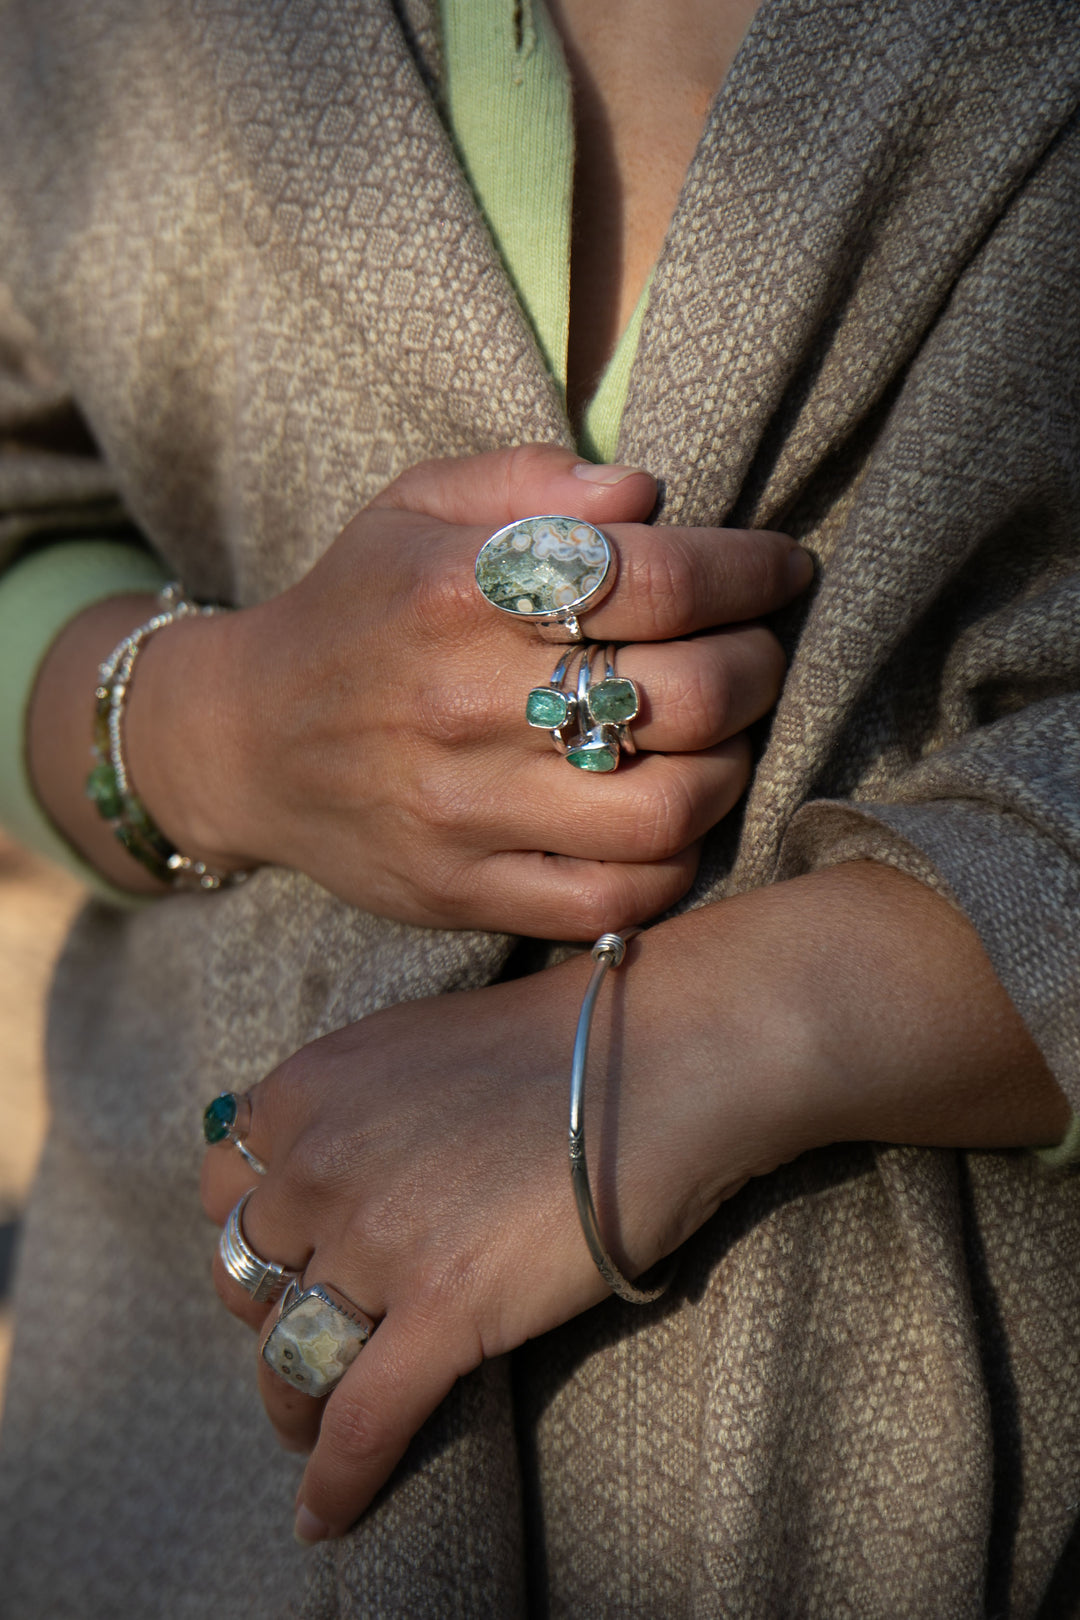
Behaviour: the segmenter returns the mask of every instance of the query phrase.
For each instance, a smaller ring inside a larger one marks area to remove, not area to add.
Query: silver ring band
[[[246,1138],[251,1125],[252,1111],[249,1093],[222,1092],[203,1111],[203,1135],[207,1145],[214,1145],[227,1140],[235,1146],[251,1169],[261,1176],[267,1174],[267,1167],[246,1145]]]
[[[640,713],[641,694],[637,684],[628,677],[618,675],[616,669],[617,644],[609,642],[604,657],[604,673],[600,681],[592,684],[589,691],[589,713],[594,723],[610,725],[615,728],[621,748],[630,756],[637,752],[631,729],[631,723]]]
[[[566,762],[578,769],[593,773],[608,773],[617,769],[620,756],[619,736],[615,725],[594,722],[590,706],[591,676],[591,658],[593,649],[589,648],[583,653],[578,667],[576,708],[580,730],[578,735],[567,743]]]
[[[290,1283],[300,1275],[297,1271],[264,1259],[251,1249],[244,1236],[242,1225],[242,1213],[252,1193],[250,1188],[231,1211],[220,1236],[219,1251],[224,1267],[231,1278],[257,1303],[268,1303],[278,1298]]]
[[[574,645],[566,650],[558,660],[547,685],[532,688],[526,698],[525,714],[526,722],[530,727],[547,731],[557,752],[565,756],[567,749],[566,733],[577,723],[577,702],[575,691],[563,686],[577,658],[587,656],[588,650],[584,645]]]

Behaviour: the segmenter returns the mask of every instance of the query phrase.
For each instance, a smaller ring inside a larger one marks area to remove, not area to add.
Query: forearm
[[[833,1141],[864,1139],[949,1147],[994,1148],[1055,1143],[1065,1131],[1071,1110],[991,967],[974,929],[946,900],[915,880],[884,865],[858,861],[707,907],[658,928],[643,938],[636,953],[651,982],[643,1018],[678,1018],[670,1040],[689,1043],[679,1070],[707,1077],[708,1087],[729,1090],[724,1077],[737,1074],[735,1091],[743,1097],[743,1128],[761,1131],[753,1169],[765,1169],[803,1149]],[[732,1116],[726,1099],[713,1113],[726,1126]],[[761,1110],[744,1105],[756,1092]],[[639,1001],[628,989],[628,1007]]]

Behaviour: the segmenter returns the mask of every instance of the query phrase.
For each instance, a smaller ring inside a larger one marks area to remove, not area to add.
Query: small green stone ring
[[[617,649],[615,644],[609,644],[606,651],[603,677],[598,681],[591,681],[587,693],[588,713],[594,725],[609,725],[616,729],[621,749],[631,756],[636,752],[636,747],[629,724],[640,714],[641,699],[639,687],[631,678],[617,675],[615,663]]]
[[[566,644],[584,641],[578,618],[601,602],[613,586],[618,565],[612,544],[601,531],[583,520],[558,515],[541,515],[511,523],[490,536],[478,553],[475,568],[477,587],[491,605],[537,628],[544,639]]]
[[[246,1138],[250,1130],[252,1113],[249,1095],[228,1092],[218,1095],[203,1111],[203,1137],[208,1146],[228,1141],[234,1145],[250,1168],[260,1175],[267,1174],[267,1167],[246,1145]]]
[[[534,687],[527,695],[525,709],[526,722],[531,728],[547,730],[557,751],[565,756],[567,749],[565,734],[577,721],[577,701],[575,692],[564,685],[576,659],[586,654],[579,645],[568,649],[560,658],[553,671],[547,686]]]
[[[576,704],[580,733],[566,744],[566,760],[572,767],[592,773],[608,773],[617,769],[623,748],[629,753],[636,752],[629,724],[640,710],[640,693],[634,681],[617,675],[615,667],[616,648],[612,643],[603,658],[603,677],[593,683],[591,671],[591,649],[583,654],[578,670]]]

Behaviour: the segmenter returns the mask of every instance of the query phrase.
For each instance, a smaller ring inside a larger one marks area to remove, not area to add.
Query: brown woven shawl
[[[485,982],[501,970],[506,939],[426,932],[355,913],[293,873],[263,870],[244,890],[206,902],[179,897],[131,917],[95,904],[79,921],[55,985],[49,1057],[57,1119],[28,1226],[0,1500],[0,1609],[10,1618],[559,1616],[1041,1620],[1080,1613],[1080,1191],[1027,1156],[841,1146],[751,1184],[687,1246],[678,1296],[649,1314],[611,1303],[465,1382],[423,1432],[385,1497],[346,1542],[307,1557],[287,1540],[296,1465],[275,1453],[255,1398],[249,1338],[212,1297],[197,1193],[199,1105],[218,1087],[248,1085],[301,1042],[392,1001]],[[1080,262],[1080,16],[1063,0],[766,0],[711,114],[659,266],[623,425],[621,455],[660,476],[669,521],[781,525],[805,539],[822,563],[815,600],[785,622],[792,667],[744,815],[717,833],[698,900],[866,853],[914,872],[962,905],[1075,1107],[1080,1107],[1080,575]],[[16,317],[4,314],[0,547],[117,498],[194,592],[254,602],[302,575],[356,507],[415,459],[569,434],[551,384],[457,168],[437,112],[438,38],[424,0],[1,0],[0,7],[0,273],[93,430],[104,460],[40,448],[62,394],[26,357]]]

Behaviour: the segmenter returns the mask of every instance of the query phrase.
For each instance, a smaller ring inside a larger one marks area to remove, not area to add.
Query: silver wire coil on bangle
[[[621,934],[606,933],[597,940],[590,952],[595,965],[583,999],[574,1041],[571,1070],[569,1141],[569,1159],[571,1178],[581,1228],[592,1258],[609,1288],[626,1302],[643,1305],[653,1303],[668,1290],[678,1264],[674,1257],[666,1266],[658,1281],[652,1287],[640,1287],[624,1276],[606,1249],[601,1236],[589,1180],[585,1143],[584,1110],[585,1081],[590,1033],[598,993],[609,969],[620,966],[624,958],[627,940],[641,930],[634,926]]]

